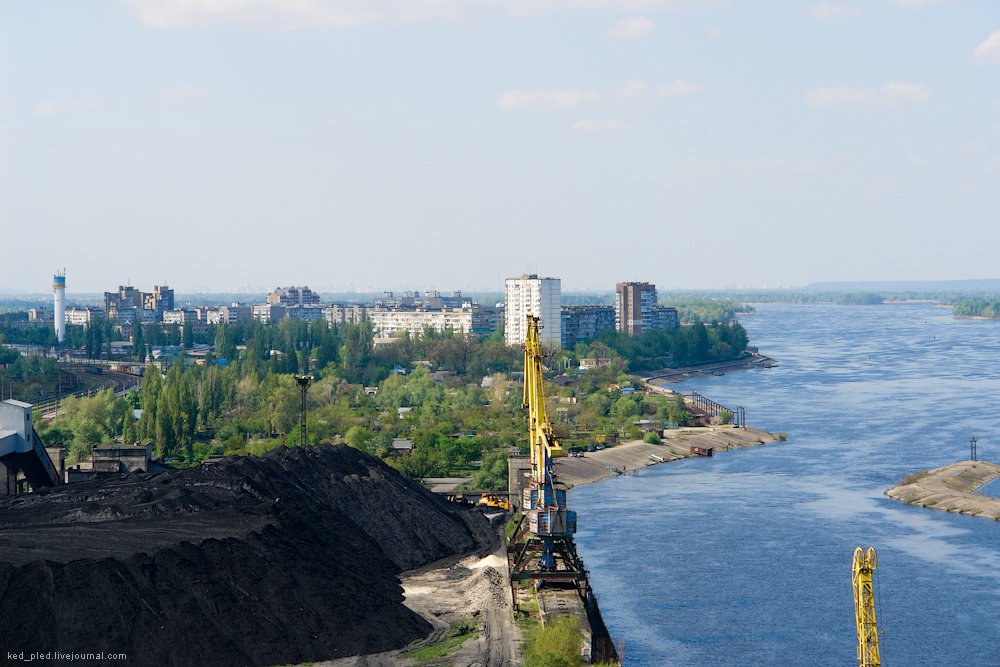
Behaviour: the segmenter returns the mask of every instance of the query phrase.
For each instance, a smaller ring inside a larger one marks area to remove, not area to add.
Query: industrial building
[[[144,472],[158,472],[171,469],[152,458],[152,444],[114,444],[94,445],[91,449],[91,459],[69,467],[65,472],[65,483],[71,483],[91,480],[97,477],[118,476]]]
[[[524,345],[527,335],[527,316],[531,315],[540,318],[541,328],[540,335],[542,344],[548,347],[558,348],[562,346],[561,325],[562,320],[560,299],[561,295],[561,279],[548,277],[542,278],[535,274],[525,274],[518,278],[509,278],[505,281],[504,304],[504,333],[505,343],[510,346]]]
[[[14,495],[30,488],[36,489],[45,486],[52,486],[61,483],[62,448],[46,449],[33,427],[32,416],[32,405],[14,400],[5,400],[0,403],[0,495]]]

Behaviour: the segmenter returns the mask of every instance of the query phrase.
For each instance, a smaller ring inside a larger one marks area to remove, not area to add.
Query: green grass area
[[[421,647],[402,653],[401,657],[415,660],[417,665],[429,667],[454,653],[462,644],[471,639],[478,639],[478,633],[474,630],[475,625],[470,618],[459,621],[453,622],[449,631],[445,638],[439,642],[426,646]]]
[[[529,587],[518,588],[517,600],[518,598],[518,603],[515,615],[517,625],[524,630],[528,631],[540,625],[538,601],[533,590]]]

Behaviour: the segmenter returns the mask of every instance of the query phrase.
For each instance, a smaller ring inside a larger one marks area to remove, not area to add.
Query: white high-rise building
[[[527,331],[527,315],[539,316],[542,328],[540,334],[543,345],[559,348],[561,344],[561,282],[559,278],[540,278],[534,274],[526,275],[516,278],[508,278],[505,283],[504,306],[504,336],[506,344],[512,346],[523,345]]]
[[[66,318],[65,313],[65,288],[66,284],[65,269],[54,275],[53,279],[54,301],[54,327],[56,338],[61,344],[65,339]]]

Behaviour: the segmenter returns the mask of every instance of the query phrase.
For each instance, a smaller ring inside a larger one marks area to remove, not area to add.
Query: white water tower
[[[54,302],[54,327],[56,336],[59,343],[64,342],[65,336],[65,287],[66,283],[65,272],[65,268],[62,271],[55,274],[53,278]]]

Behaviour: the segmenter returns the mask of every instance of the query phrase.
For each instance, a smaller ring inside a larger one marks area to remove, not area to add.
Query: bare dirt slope
[[[137,476],[108,483],[87,483],[0,501],[0,633],[6,651],[125,652],[134,665],[267,665],[313,661],[399,648],[432,632],[427,620],[405,606],[398,574],[448,556],[476,552],[484,554],[497,547],[497,534],[480,514],[460,510],[375,459],[345,446],[278,450],[262,458],[236,458],[179,472]]]

